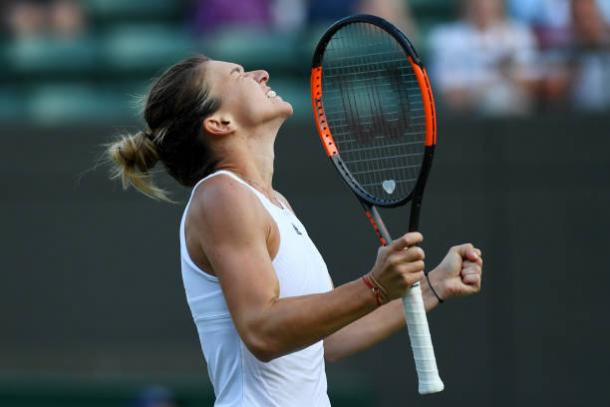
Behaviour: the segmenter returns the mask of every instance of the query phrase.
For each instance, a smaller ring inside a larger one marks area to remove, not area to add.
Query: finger
[[[420,247],[414,246],[403,250],[396,252],[390,254],[387,259],[389,265],[395,266],[399,266],[404,264],[408,264],[419,261],[423,261],[425,258],[425,253]]]
[[[481,272],[481,268],[479,264],[475,262],[465,261],[463,263],[462,273],[468,272],[469,273],[476,273],[480,274]]]
[[[410,232],[393,241],[389,248],[390,248],[390,251],[399,251],[407,247],[415,245],[423,241],[423,236],[418,232]]]
[[[477,258],[473,261],[480,266],[484,265],[483,264],[483,258],[481,256],[477,256]]]
[[[477,266],[473,267],[470,267],[462,270],[460,274],[463,280],[466,276],[476,275],[481,276],[482,272],[481,273],[481,268]]]
[[[471,243],[468,243],[456,246],[451,249],[460,255],[460,257],[473,261],[477,261],[477,262],[481,260],[480,254],[480,250],[476,249]]]
[[[421,260],[420,260],[412,262],[406,263],[400,266],[400,272],[403,274],[409,274],[422,272],[425,268],[425,263]]]
[[[467,257],[467,253],[472,250],[474,250],[474,246],[470,243],[467,243],[459,245],[453,246],[450,250],[457,253],[458,254],[462,257]]]
[[[398,268],[402,270],[404,266],[418,264],[420,263],[423,264],[424,257],[423,250],[417,247],[407,249],[400,252],[392,253],[387,259],[387,265]]]
[[[421,270],[417,271],[415,269],[414,271],[407,273],[403,273],[402,276],[403,280],[406,285],[410,286],[420,281],[424,278],[424,272]]]
[[[465,258],[470,260],[471,261],[475,262],[479,262],[482,260],[480,255],[479,254],[480,251],[476,251],[478,250],[474,248],[466,251],[466,255]]]
[[[409,262],[420,260],[424,260],[425,258],[425,254],[424,250],[420,247],[416,246],[412,246],[407,249],[402,251],[398,253],[403,259],[404,261]]]
[[[469,274],[464,276],[462,280],[464,284],[470,285],[473,286],[479,286],[481,281],[481,277],[480,274]]]

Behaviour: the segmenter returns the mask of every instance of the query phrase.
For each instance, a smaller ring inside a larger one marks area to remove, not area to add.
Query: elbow
[[[339,353],[327,352],[325,350],[324,356],[325,362],[330,363],[334,363],[338,362],[343,359],[344,355],[338,354]]]
[[[341,360],[344,357],[340,353],[335,350],[332,343],[329,339],[325,339],[324,342],[324,356],[325,362],[330,363],[335,363]]]
[[[273,341],[268,340],[256,335],[251,334],[242,339],[251,354],[258,360],[263,363],[267,363],[281,356],[282,355],[277,346],[273,345]]]
[[[338,359],[335,355],[327,354],[325,352],[324,356],[325,362],[330,363],[335,363],[340,360]]]
[[[280,356],[267,349],[261,348],[256,348],[248,346],[249,351],[254,355],[257,360],[261,362],[266,363],[270,362]]]

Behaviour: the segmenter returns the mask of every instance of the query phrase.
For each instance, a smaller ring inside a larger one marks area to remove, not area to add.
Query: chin
[[[292,105],[289,102],[282,100],[282,112],[283,114],[286,118],[292,116],[294,112]]]

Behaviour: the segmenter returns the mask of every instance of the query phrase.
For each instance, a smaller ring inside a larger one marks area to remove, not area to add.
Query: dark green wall
[[[472,240],[483,249],[485,256],[484,292],[474,298],[446,303],[429,317],[446,391],[440,395],[419,397],[406,332],[365,353],[328,367],[330,388],[344,394],[372,389],[379,406],[438,406],[453,403],[483,406],[609,404],[604,390],[610,358],[607,288],[610,284],[610,122],[606,117],[566,118],[555,116],[533,120],[464,122],[457,119],[441,123],[436,159],[424,203],[421,225],[430,267],[438,262],[450,245]],[[205,369],[182,289],[179,270],[177,227],[182,207],[158,203],[109,182],[103,169],[92,170],[100,145],[122,128],[2,128],[0,160],[0,255],[2,259],[0,289],[0,383],[17,376],[27,383],[34,376],[59,374],[92,378],[149,375],[164,377],[199,376],[206,389]],[[288,124],[277,139],[275,187],[286,195],[326,259],[337,285],[365,273],[375,260],[376,240],[356,201],[346,190],[321,150],[312,125]],[[396,234],[405,229],[407,212],[399,209],[387,213],[389,227]],[[187,191],[177,188],[175,196],[183,200]]]

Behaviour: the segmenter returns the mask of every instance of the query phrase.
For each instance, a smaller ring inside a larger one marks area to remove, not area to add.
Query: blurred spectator
[[[417,27],[412,17],[411,9],[407,0],[360,0],[357,11],[360,13],[376,15],[389,21],[395,25],[407,35],[412,42],[417,43]]]
[[[553,47],[566,46],[570,37],[570,0],[510,0],[508,5],[511,16],[518,21],[529,25],[534,31],[537,37],[539,46],[543,49]]]
[[[24,39],[36,37],[51,37],[70,38],[78,36],[82,34],[85,28],[85,14],[80,3],[74,0],[51,0],[47,1],[37,0],[25,0],[23,1],[16,1],[9,6],[7,19],[9,34],[16,39]]]
[[[434,85],[441,97],[441,101],[450,109],[457,112],[472,112],[490,115],[523,114],[531,112],[534,106],[534,91],[539,75],[535,67],[537,54],[535,38],[527,27],[506,19],[503,0],[463,0],[463,18],[458,22],[438,27],[431,34],[430,42],[431,54],[431,73],[434,77]]]
[[[80,36],[84,33],[86,23],[84,10],[79,2],[72,0],[57,0],[52,3],[49,9],[49,25],[52,33],[58,37],[67,38],[72,38]]]
[[[601,10],[595,0],[572,0],[571,8],[572,16],[573,38],[571,84],[571,98],[575,108],[581,110],[603,110],[610,109],[610,30]]]
[[[570,38],[570,31],[572,15],[571,10],[571,0],[509,0],[509,7],[510,15],[517,20],[531,26],[538,37],[539,44],[543,49],[553,47],[568,46]],[[598,5],[606,22],[610,22],[610,0],[597,0]]]
[[[408,0],[338,0],[334,1],[322,0],[310,0],[309,5],[308,18],[310,24],[327,25],[340,19],[355,14],[369,14],[381,17],[389,21],[405,32],[411,40],[416,40],[417,34],[416,24],[413,20]]]
[[[295,31],[301,29],[305,23],[306,13],[306,0],[274,0],[272,3],[272,14],[275,28],[281,31]]]
[[[314,25],[327,25],[339,19],[358,13],[374,14],[389,20],[402,29],[412,38],[415,34],[415,27],[407,0],[261,0],[199,0],[194,2],[195,8],[195,29],[197,33],[205,34],[223,29],[239,28],[272,29],[283,31],[295,31],[303,28],[304,22]]]
[[[195,2],[194,20],[196,33],[201,34],[205,34],[217,31],[224,28],[267,28],[271,23],[271,9],[269,0],[234,0],[230,1],[222,0],[200,0]]]
[[[276,29],[284,31],[300,29],[304,23],[306,6],[305,0],[195,0],[194,5],[194,29],[197,34],[207,34],[225,29]]]
[[[27,38],[41,36],[44,32],[46,28],[46,2],[36,1],[14,1],[8,8],[7,23],[9,34],[15,38]]]
[[[545,25],[558,26],[568,26],[571,18],[570,4],[571,0],[509,0],[509,9],[512,16],[520,21],[531,24],[536,24],[541,23]],[[597,0],[597,3],[606,21],[610,21],[610,0]]]

